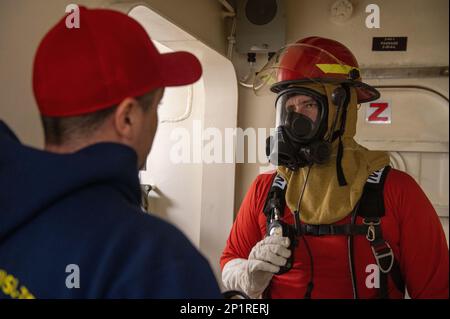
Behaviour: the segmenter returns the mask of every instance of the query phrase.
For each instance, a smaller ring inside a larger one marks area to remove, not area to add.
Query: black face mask
[[[323,164],[329,160],[331,153],[331,147],[329,143],[321,139],[324,128],[319,126],[323,118],[326,118],[324,108],[324,103],[322,99],[321,104],[321,117],[316,125],[309,117],[289,110],[282,123],[276,129],[275,133],[266,140],[266,153],[271,163],[277,166],[285,166],[292,170],[295,170],[301,167],[309,166],[313,164]]]
[[[314,164],[323,164],[327,162],[331,154],[330,143],[323,141],[314,141],[307,144],[299,143],[294,141],[288,136],[292,134],[287,132],[291,130],[283,125],[277,127],[274,135],[266,139],[266,155],[268,156],[271,163],[277,166],[285,166],[292,170],[295,170],[301,167],[305,167]]]

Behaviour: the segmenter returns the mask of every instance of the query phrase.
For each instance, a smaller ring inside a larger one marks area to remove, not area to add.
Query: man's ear
[[[118,135],[122,138],[126,140],[132,139],[134,134],[135,134],[133,124],[135,124],[136,118],[136,112],[139,105],[136,99],[129,97],[127,97],[118,105],[114,114],[114,127]]]

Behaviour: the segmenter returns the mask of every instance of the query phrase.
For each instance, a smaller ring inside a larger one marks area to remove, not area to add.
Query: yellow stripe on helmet
[[[359,69],[348,65],[336,64],[316,64],[316,65],[320,70],[326,74],[330,73],[337,74],[349,74],[349,72],[353,69],[357,69],[359,72]]]

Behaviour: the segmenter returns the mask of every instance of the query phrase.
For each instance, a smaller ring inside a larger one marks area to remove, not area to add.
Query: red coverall
[[[409,295],[413,298],[449,298],[449,252],[444,232],[439,219],[432,205],[417,183],[407,174],[392,168],[386,179],[384,187],[385,216],[381,218],[381,225],[384,238],[390,245],[399,264]],[[311,298],[353,298],[353,293],[349,265],[347,236],[306,236],[313,257],[314,287]],[[263,212],[263,207],[272,182],[273,174],[262,174],[257,177],[250,188],[241,206],[220,261],[222,269],[227,262],[235,258],[247,258],[254,245],[264,238],[266,233],[266,218]],[[303,298],[310,278],[310,259],[304,243],[301,239],[295,250],[293,268],[287,273],[274,276],[266,292],[270,298]],[[371,264],[376,264],[370,245],[365,236],[354,236],[354,250],[355,270],[359,298],[378,298],[377,289],[366,287],[366,279],[372,272],[366,272],[366,267]],[[403,298],[402,294],[398,291],[389,274],[389,298]],[[286,206],[283,220],[293,225],[293,216]],[[350,216],[348,216],[335,224],[350,224]],[[356,223],[362,225],[362,218],[358,217]]]

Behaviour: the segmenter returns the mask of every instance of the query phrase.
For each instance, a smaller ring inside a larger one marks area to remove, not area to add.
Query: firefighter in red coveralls
[[[281,49],[258,74],[254,89],[259,90],[269,86],[272,92],[276,93],[277,130],[268,141],[267,150],[270,161],[277,166],[277,172],[258,176],[250,188],[242,204],[221,258],[222,280],[226,288],[243,291],[253,298],[263,297],[270,298],[404,298],[406,288],[411,298],[449,298],[449,253],[443,229],[434,208],[414,179],[405,173],[389,167],[389,158],[386,152],[370,151],[354,142],[357,117],[357,104],[378,99],[379,91],[361,81],[358,64],[352,53],[342,43],[319,37],[310,37]]]

